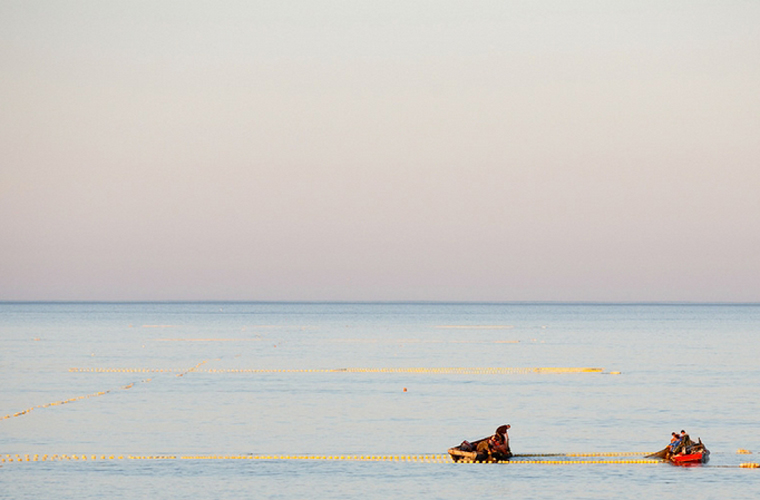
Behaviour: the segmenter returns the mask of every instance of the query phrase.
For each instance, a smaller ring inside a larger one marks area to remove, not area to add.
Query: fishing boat
[[[454,462],[464,461],[465,462],[497,462],[507,460],[513,456],[511,451],[505,454],[500,454],[497,456],[490,456],[478,453],[477,448],[478,444],[489,439],[491,436],[470,442],[465,440],[460,445],[448,449],[448,452]]]
[[[683,454],[673,455],[668,458],[671,463],[678,465],[689,465],[707,463],[709,459],[710,452],[702,444],[702,448],[687,454]]]
[[[458,446],[448,449],[448,452],[454,462],[462,461],[471,462],[476,461],[478,453],[476,452],[477,444],[488,438],[484,438],[479,440],[471,442],[465,440]]]
[[[660,451],[647,456],[647,458],[658,458],[676,465],[691,465],[707,463],[709,460],[710,452],[701,441],[701,438],[698,438],[698,442],[695,443],[690,440],[682,446],[678,447],[675,453],[672,452],[669,446]]]

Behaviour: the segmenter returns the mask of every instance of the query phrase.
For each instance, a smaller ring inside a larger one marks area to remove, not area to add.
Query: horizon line
[[[669,301],[636,301],[552,300],[499,301],[477,300],[245,300],[241,299],[183,300],[165,299],[161,300],[0,300],[0,304],[305,304],[317,304],[396,305],[557,305],[717,305],[760,305],[759,301],[681,301],[677,300]]]

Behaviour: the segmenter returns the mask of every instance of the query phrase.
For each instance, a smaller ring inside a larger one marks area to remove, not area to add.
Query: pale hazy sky
[[[760,301],[760,1],[389,0],[385,1],[0,1],[0,300],[225,300]]]

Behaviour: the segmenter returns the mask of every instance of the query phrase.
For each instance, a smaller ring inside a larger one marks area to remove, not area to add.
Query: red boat
[[[689,465],[706,463],[709,459],[710,452],[702,445],[701,449],[696,451],[694,450],[688,454],[671,455],[668,460],[677,465]],[[701,440],[699,444],[701,445]]]
[[[689,440],[681,446],[677,447],[674,454],[669,446],[658,452],[647,456],[647,458],[659,458],[663,460],[668,461],[675,465],[691,465],[707,463],[709,459],[710,452],[704,445],[700,439],[695,443]]]

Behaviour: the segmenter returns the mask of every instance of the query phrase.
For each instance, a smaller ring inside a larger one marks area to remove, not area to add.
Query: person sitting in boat
[[[669,444],[659,453],[659,458],[669,459],[674,453],[674,451],[680,443],[680,435],[676,432],[671,432],[671,440]]]
[[[512,427],[510,424],[500,426],[496,431],[496,434],[502,436],[502,446],[500,451],[504,454],[511,456],[511,452],[509,442],[508,430]]]
[[[491,440],[490,444],[491,448],[491,455],[494,460],[498,461],[503,460],[507,458],[508,449],[504,440],[504,436],[500,434],[495,434]]]
[[[673,444],[671,452],[673,455],[680,454],[688,454],[691,447],[693,443],[688,435],[685,430],[681,430],[681,433],[678,440]]]
[[[686,454],[690,454],[694,443],[690,438],[690,436],[686,433],[685,429],[681,431],[681,436],[683,447],[683,452]]]
[[[673,449],[675,445],[675,443],[679,442],[680,438],[679,434],[675,432],[672,432],[672,435],[670,443],[667,447],[668,450],[672,452]]]
[[[477,461],[483,461],[492,460],[499,461],[509,459],[512,455],[509,445],[509,440],[507,430],[512,427],[508,424],[497,428],[496,433],[490,437],[479,442],[477,448]]]

